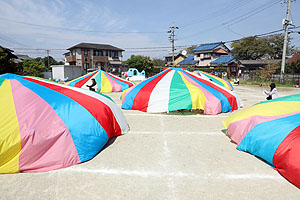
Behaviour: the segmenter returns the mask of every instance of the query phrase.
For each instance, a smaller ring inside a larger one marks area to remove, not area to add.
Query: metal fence
[[[243,74],[239,79],[244,81],[248,80],[253,81],[265,81],[276,82],[280,82],[280,74],[273,74],[270,78],[266,79],[262,79],[260,76],[256,75],[247,74]],[[300,75],[298,74],[286,74],[283,76],[283,80],[282,82],[283,84],[287,83],[295,85],[300,85]]]

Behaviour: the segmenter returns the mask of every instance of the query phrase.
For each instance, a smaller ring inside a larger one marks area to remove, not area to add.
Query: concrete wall
[[[69,65],[52,65],[52,76],[53,80],[54,80],[58,79],[63,80],[67,78],[70,80],[74,79],[82,75],[81,68],[81,66]]]
[[[82,75],[81,66],[74,66],[70,65],[68,66],[64,66],[64,77],[67,78],[69,79],[67,80],[71,80],[76,78]]]
[[[53,80],[59,79],[63,80],[64,78],[64,65],[53,65],[51,66],[52,70],[52,76]],[[68,66],[70,66],[69,64]]]
[[[43,72],[43,78],[47,79],[51,78],[52,80],[52,72],[48,71],[50,72]]]

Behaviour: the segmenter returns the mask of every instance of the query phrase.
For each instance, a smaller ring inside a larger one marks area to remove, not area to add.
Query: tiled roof
[[[177,64],[181,65],[192,65],[197,63],[198,62],[194,60],[194,56],[190,56],[186,58],[182,61]]]
[[[109,45],[105,44],[86,43],[81,43],[79,44],[78,44],[74,46],[67,49],[68,50],[74,49],[77,48],[83,48],[92,49],[107,50],[123,51],[125,50]]]
[[[229,63],[235,59],[235,56],[231,55],[223,55],[221,56],[217,59],[211,62],[211,64],[217,64],[222,63],[226,64],[224,63]]]
[[[18,57],[11,52],[15,52],[13,50],[6,48],[2,46],[0,46],[0,48],[2,48],[5,53],[8,53],[9,57],[12,58],[16,58]]]
[[[192,50],[195,51],[202,51],[215,49],[217,47],[223,43],[221,42],[217,42],[219,43],[212,43],[202,44],[196,48]]]
[[[18,59],[22,60],[31,59],[33,58],[31,58],[27,55],[20,55],[16,54],[16,57],[17,55]]]

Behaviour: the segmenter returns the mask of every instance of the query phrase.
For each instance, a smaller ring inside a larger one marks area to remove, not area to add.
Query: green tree
[[[282,57],[283,49],[284,39],[284,35],[282,34],[278,34],[280,35],[276,35],[268,36],[266,39],[268,43],[271,48],[271,50],[272,51],[268,52],[270,58],[275,59],[281,59]],[[287,56],[292,55],[295,51],[295,47],[293,46],[291,46],[291,38],[288,38],[287,52]]]
[[[15,54],[14,56],[9,49],[3,48],[0,45],[0,74],[9,73],[18,73],[18,69],[16,63],[14,63],[14,59],[16,58]]]
[[[288,73],[293,74],[299,74],[300,72],[300,58],[299,60],[298,58],[296,62],[288,63],[286,65],[285,73],[290,74]]]
[[[266,81],[270,81],[271,78],[273,74],[275,74],[278,69],[280,69],[279,65],[269,64],[264,68],[266,69],[262,69],[258,70],[258,74],[259,78]]]
[[[161,59],[157,58],[155,58],[151,61],[153,62],[153,66],[157,66],[162,67],[165,65],[165,61]]]
[[[198,46],[197,45],[193,45],[190,47],[186,48],[187,54],[194,54],[193,49],[194,49]]]
[[[239,59],[244,60],[254,60],[263,58],[266,54],[266,52],[270,51],[267,40],[264,38],[250,37],[237,41],[233,42],[231,45],[232,49],[232,53]]]
[[[146,73],[150,73],[152,71],[153,67],[153,63],[150,57],[138,55],[131,55],[131,57],[125,61],[124,60],[124,64],[126,64],[131,68],[135,68],[139,71],[145,70]]]
[[[46,70],[48,71],[49,70],[51,65],[60,65],[61,63],[64,64],[63,62],[58,62],[51,56],[49,56],[49,67],[48,64],[48,56],[47,56],[43,58],[39,57],[35,58],[36,61],[41,62],[39,61],[43,62],[44,65]]]
[[[18,66],[21,70],[21,74],[26,75],[41,77],[43,76],[43,72],[45,68],[45,66],[43,62],[42,61],[38,61],[34,59],[28,59],[23,61],[19,63],[18,62]]]
[[[248,37],[238,41],[233,42],[231,45],[232,49],[232,53],[239,59],[244,60],[254,60],[266,58],[267,59],[279,59],[282,57],[283,47],[284,36],[282,35],[274,35],[270,36],[261,38],[255,37]],[[290,37],[289,39],[287,55],[292,55],[290,54],[294,52],[294,47],[290,45]]]

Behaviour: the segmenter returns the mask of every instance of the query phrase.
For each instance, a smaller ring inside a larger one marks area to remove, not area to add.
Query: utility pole
[[[283,2],[288,4],[287,7],[286,17],[287,18],[283,19],[283,26],[285,30],[284,42],[283,49],[282,60],[281,67],[281,71],[280,80],[283,81],[283,76],[285,69],[286,55],[288,39],[288,29],[289,27],[287,26],[291,25],[291,22],[289,18],[290,18],[290,11],[291,1],[293,0],[286,0]]]
[[[171,26],[169,31],[167,32],[170,33],[169,38],[170,42],[171,40],[172,46],[172,65],[174,68],[174,52],[175,48],[174,50],[175,45],[174,47],[175,35],[175,29],[180,29],[176,26]]]
[[[48,56],[48,60],[47,71],[49,70],[49,54],[50,50],[46,50]]]

